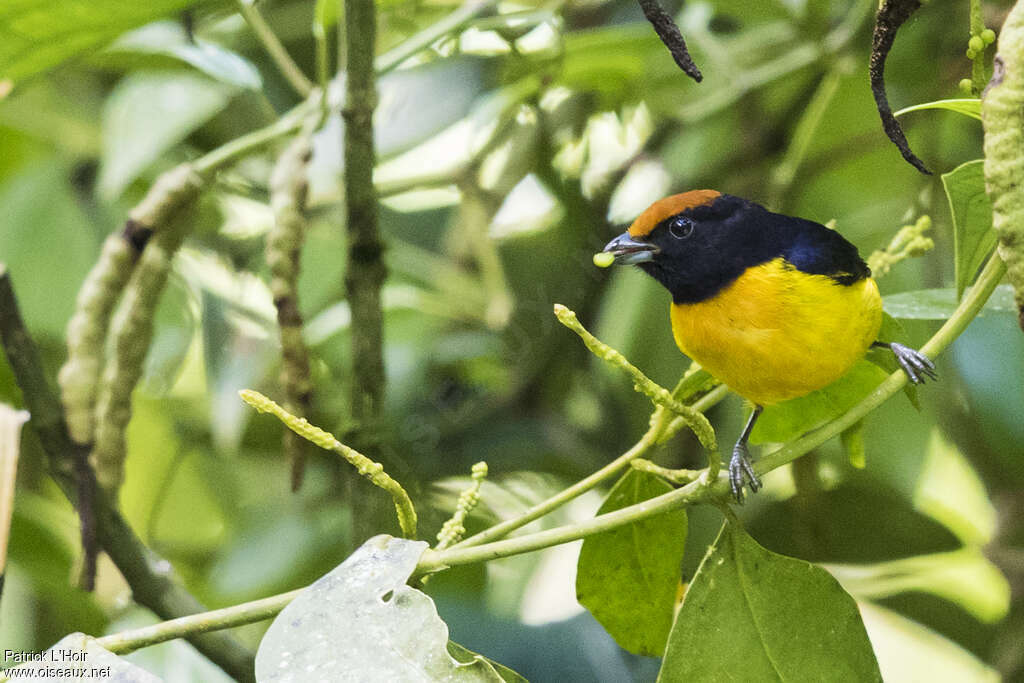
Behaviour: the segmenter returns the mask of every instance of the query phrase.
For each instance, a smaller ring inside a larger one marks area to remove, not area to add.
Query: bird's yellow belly
[[[881,299],[874,279],[867,278],[848,286],[838,284],[826,276],[803,274],[780,259],[752,268],[710,300],[694,304],[672,304],[671,319],[675,340],[681,350],[740,395],[760,405],[769,405],[801,396],[828,385],[843,375],[863,355],[877,337],[882,317]]]

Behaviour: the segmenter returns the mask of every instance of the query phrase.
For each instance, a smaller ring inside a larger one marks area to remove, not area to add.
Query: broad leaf
[[[969,284],[996,243],[997,237],[993,227],[992,204],[985,190],[984,161],[980,159],[963,164],[952,171],[942,175],[942,181],[947,195],[954,224],[955,266],[955,280],[958,299]]]
[[[970,681],[974,683],[998,683],[1001,679],[999,673],[974,655],[931,629],[889,610],[870,603],[860,603],[860,609],[870,638],[875,650],[881,670],[886,681]]]
[[[884,311],[898,319],[945,320],[952,316],[957,306],[957,292],[951,288],[941,288],[903,292],[886,296],[883,300]],[[1017,309],[1014,303],[1012,285],[998,285],[982,310],[1003,313],[1016,313]]]
[[[0,70],[0,81],[9,79],[15,82],[53,67],[74,56],[102,46],[126,31],[163,17],[175,14],[193,5],[199,4],[199,0],[151,0],[145,3],[132,0],[63,0],[57,3],[50,0],[18,0],[0,3]]]
[[[879,669],[855,602],[825,570],[806,562],[773,553],[760,546],[736,524],[726,523],[690,586],[673,627],[658,680],[665,683],[677,681],[881,681]]]
[[[951,552],[916,556],[868,565],[829,565],[828,569],[844,588],[859,599],[883,599],[910,592],[931,594],[955,604],[982,623],[993,624],[1003,620],[1009,612],[1011,601],[1010,584],[997,566],[992,563],[978,547],[963,547]]]
[[[106,103],[103,121],[103,150],[97,190],[105,197],[114,198],[144,170],[152,164],[166,151],[181,141],[226,106],[237,89],[193,73],[177,72],[153,72],[128,75],[118,84]]]
[[[262,85],[262,78],[256,67],[242,56],[215,43],[200,40],[190,41],[181,26],[172,22],[159,22],[141,28],[119,39],[105,51],[102,55],[121,56],[137,55],[163,57],[189,65],[213,79],[240,88],[258,90]]]
[[[756,424],[750,439],[751,443],[780,442],[788,441],[840,415],[858,402],[882,382],[887,375],[884,370],[866,360],[860,360],[843,377],[829,385],[808,395],[766,407]]]
[[[942,109],[956,112],[981,121],[981,100],[976,98],[959,98],[942,100],[910,106],[895,112],[895,116],[899,116],[911,112],[932,109]]]
[[[687,531],[687,514],[680,509],[585,539],[579,557],[576,584],[577,598],[615,639],[621,647],[636,654],[659,657],[664,650],[672,622]],[[597,513],[602,514],[644,501],[672,490],[670,485],[654,475],[632,469],[617,482]]]
[[[406,584],[428,543],[377,536],[367,541],[341,565],[306,589],[279,614],[264,636],[256,656],[256,677],[258,681],[388,681],[417,680],[502,682],[518,680],[504,677],[485,659],[456,646],[457,660],[448,650],[448,628],[440,618],[431,598]]]
[[[73,680],[88,680],[88,678],[69,676],[65,674],[70,668],[83,669],[106,670],[102,676],[97,676],[97,680],[122,681],[130,683],[160,683],[161,679],[145,670],[110,652],[99,645],[95,639],[82,633],[72,633],[59,641],[43,654],[41,659],[27,663],[17,667],[17,673],[11,672],[11,680],[27,679],[56,683]]]

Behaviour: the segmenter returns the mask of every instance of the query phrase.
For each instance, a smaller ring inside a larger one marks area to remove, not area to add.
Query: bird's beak
[[[614,257],[614,263],[621,265],[633,265],[653,260],[656,254],[660,251],[658,247],[650,243],[635,240],[627,231],[610,241],[604,248],[603,252],[611,253]]]

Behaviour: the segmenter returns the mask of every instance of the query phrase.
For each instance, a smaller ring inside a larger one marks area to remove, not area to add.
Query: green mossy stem
[[[280,155],[270,178],[270,202],[275,220],[266,240],[266,259],[271,275],[270,288],[277,315],[282,353],[280,379],[285,397],[285,409],[294,414],[311,414],[313,388],[308,350],[302,336],[303,322],[299,307],[298,284],[301,251],[306,231],[305,209],[308,190],[307,169],[312,153],[312,132],[322,118],[318,114],[311,116],[309,122]],[[283,434],[283,449],[291,467],[291,489],[297,492],[303,480],[306,444],[290,430]]]
[[[982,118],[984,130],[984,171],[987,193],[992,202],[993,212],[993,225],[999,239],[998,252],[1006,264],[1008,277],[1014,289],[1020,327],[1024,330],[1024,2],[1017,2],[1005,20],[998,39],[998,53],[996,57],[996,72],[984,94],[982,102]]]
[[[111,324],[114,352],[103,372],[98,391],[95,412],[95,437],[90,461],[94,468],[98,484],[108,492],[116,491],[123,479],[124,462],[127,450],[126,431],[132,412],[131,400],[133,392],[142,374],[145,359],[153,336],[155,311],[167,281],[173,257],[184,237],[184,221],[175,221],[177,225],[167,226],[148,243],[124,291],[123,300]]]
[[[923,255],[934,248],[934,241],[924,234],[932,227],[931,217],[922,214],[914,223],[903,226],[896,234],[884,250],[877,250],[868,257],[867,263],[872,274],[876,279],[887,275],[893,266],[909,258]]]
[[[683,419],[693,432],[709,454],[709,463],[717,459],[718,449],[714,428],[702,413],[674,398],[671,392],[651,380],[641,371],[629,362],[620,352],[599,340],[584,328],[573,311],[560,304],[555,304],[554,311],[558,321],[581,337],[586,347],[597,357],[610,365],[626,372],[634,382],[634,389],[648,397],[654,405],[663,407]]]
[[[400,527],[404,536],[411,539],[416,538],[417,516],[412,502],[404,488],[383,470],[383,466],[337,440],[333,435],[309,423],[306,419],[293,415],[272,400],[256,391],[243,390],[238,393],[244,401],[259,412],[272,414],[296,434],[322,448],[339,454],[356,469],[359,474],[370,480],[373,484],[389,493],[393,499]]]
[[[486,462],[481,461],[473,465],[471,472],[471,484],[460,495],[457,501],[456,508],[451,518],[444,523],[437,536],[438,543],[434,548],[440,550],[449,547],[460,540],[465,532],[464,522],[469,513],[476,507],[480,498],[480,488],[488,473],[488,467]]]
[[[117,303],[133,272],[140,253],[152,232],[160,230],[197,196],[203,182],[188,163],[178,166],[163,174],[156,180],[144,198],[131,210],[124,230],[110,235],[105,241],[99,258],[87,276],[77,296],[76,307],[67,329],[68,356],[57,377],[70,434],[76,442],[83,445],[93,443],[95,428],[95,413],[99,381],[104,365],[104,344]]]

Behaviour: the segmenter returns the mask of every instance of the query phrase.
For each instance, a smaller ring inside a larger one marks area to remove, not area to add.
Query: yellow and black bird
[[[755,493],[761,484],[750,464],[747,441],[763,407],[808,394],[837,380],[874,345],[889,348],[913,384],[936,378],[934,364],[924,354],[899,344],[877,340],[882,318],[881,296],[869,269],[854,246],[835,231],[812,221],[774,213],[751,201],[712,190],[696,190],[660,199],[643,212],[627,230],[604,247],[617,264],[638,266],[661,283],[672,295],[670,319],[677,347],[755,407],[734,449],[728,471],[734,497],[741,502],[744,483]]]

